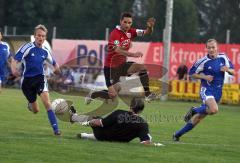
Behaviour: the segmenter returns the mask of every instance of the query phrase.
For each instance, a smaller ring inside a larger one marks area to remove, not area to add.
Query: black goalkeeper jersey
[[[106,117],[102,119],[102,121],[103,127],[93,127],[92,126],[95,137],[99,140],[112,141],[124,142],[128,142],[134,139],[135,138],[139,138],[141,142],[144,141],[151,140],[151,136],[150,136],[147,122],[142,118],[138,115],[128,111],[121,110],[117,110],[112,113]]]

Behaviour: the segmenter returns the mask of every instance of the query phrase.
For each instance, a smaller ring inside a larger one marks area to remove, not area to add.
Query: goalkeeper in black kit
[[[109,115],[104,118],[92,119],[93,120],[83,122],[83,115],[77,115],[75,109],[71,109],[73,113],[71,117],[71,121],[74,122],[79,122],[81,125],[86,126],[90,126],[94,132],[90,134],[84,133],[77,134],[77,138],[88,139],[103,141],[125,142],[129,142],[135,138],[139,138],[141,144],[149,145],[151,144],[156,146],[160,146],[163,144],[157,143],[152,143],[151,140],[152,137],[149,133],[149,128],[147,122],[141,117],[138,115],[143,111],[144,107],[144,101],[140,98],[133,98],[130,105],[130,109],[129,111],[121,110],[117,110],[113,112]]]

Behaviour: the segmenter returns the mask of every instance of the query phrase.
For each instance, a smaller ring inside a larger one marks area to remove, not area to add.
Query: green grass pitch
[[[140,144],[137,139],[129,143],[121,143],[101,142],[76,139],[76,134],[82,132],[91,132],[90,128],[80,126],[76,124],[71,125],[65,122],[59,121],[59,125],[64,135],[60,137],[54,136],[48,122],[47,115],[41,103],[38,98],[41,109],[39,113],[34,115],[26,109],[26,101],[20,90],[8,89],[4,89],[0,96],[0,163],[14,162],[18,163],[39,162],[110,162],[175,162],[202,162],[217,163],[224,162],[231,163],[236,163],[240,162],[240,106],[219,105],[219,114],[210,116],[205,119],[195,128],[183,137],[179,143],[172,142],[171,137],[174,131],[178,130],[184,123],[182,117],[189,108],[194,105],[199,105],[198,103],[174,101],[162,102],[155,101],[146,105],[143,116],[148,120],[153,141],[165,144],[164,147],[145,146]],[[51,93],[51,99],[62,98],[73,100],[78,112],[87,112],[99,105],[99,102],[94,102],[88,106],[84,105],[84,98],[82,97],[60,95],[56,93]],[[127,109],[125,104],[121,103],[118,108]]]

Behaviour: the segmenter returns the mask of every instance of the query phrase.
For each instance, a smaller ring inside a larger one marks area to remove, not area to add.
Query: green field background
[[[4,89],[0,95],[0,163],[17,162],[15,163],[42,162],[100,162],[156,162],[173,163],[181,162],[218,163],[222,162],[231,163],[240,163],[240,106],[219,105],[219,114],[210,116],[203,120],[201,124],[183,137],[180,142],[173,142],[171,139],[173,132],[179,129],[184,123],[182,117],[189,108],[194,105],[199,105],[198,103],[175,101],[162,102],[156,101],[147,104],[143,113],[143,117],[149,122],[150,130],[154,142],[159,142],[165,145],[164,147],[145,146],[140,144],[137,139],[129,143],[121,143],[101,142],[77,139],[76,134],[82,132],[91,132],[90,128],[59,121],[59,125],[63,134],[61,137],[54,136],[48,121],[46,112],[39,100],[41,109],[39,113],[35,115],[28,111],[26,107],[27,103],[20,90],[10,89]],[[65,98],[73,101],[79,113],[89,112],[101,104],[101,102],[95,101],[88,106],[84,105],[84,98],[77,96],[68,96],[55,93],[51,93],[51,98]],[[121,102],[118,107],[120,109],[127,109],[127,106]]]

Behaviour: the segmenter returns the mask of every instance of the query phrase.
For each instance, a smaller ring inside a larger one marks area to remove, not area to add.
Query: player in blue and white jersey
[[[210,39],[206,42],[206,46],[208,53],[206,56],[200,59],[196,62],[194,64],[191,68],[189,74],[192,78],[201,79],[201,83],[200,96],[203,102],[202,106],[196,107],[192,107],[184,117],[186,124],[183,128],[176,132],[173,136],[173,141],[179,141],[180,137],[186,133],[194,128],[202,119],[208,115],[212,115],[218,113],[218,104],[216,104],[220,101],[222,94],[222,89],[224,82],[224,78],[225,72],[230,73],[228,74],[234,75],[233,65],[227,56],[218,52],[218,42],[214,39]]]
[[[35,27],[34,35],[35,41],[23,45],[18,51],[14,57],[14,59],[11,65],[12,70],[13,74],[18,75],[17,69],[17,63],[22,63],[23,67],[22,77],[22,81],[21,86],[23,93],[29,102],[28,105],[29,110],[35,113],[39,112],[39,107],[37,103],[37,94],[39,95],[44,105],[48,115],[48,118],[53,129],[55,135],[60,135],[61,133],[58,127],[58,124],[54,112],[52,111],[51,104],[49,96],[47,84],[47,80],[44,74],[44,66],[45,60],[52,65],[55,73],[61,73],[58,65],[53,58],[50,51],[45,47],[44,48],[43,44],[46,39],[47,30],[45,26],[41,24]]]
[[[8,59],[9,61],[10,55],[10,48],[7,42],[3,42],[2,40],[3,36],[1,29],[0,32],[0,91],[1,93],[2,83],[6,77],[7,73]]]

